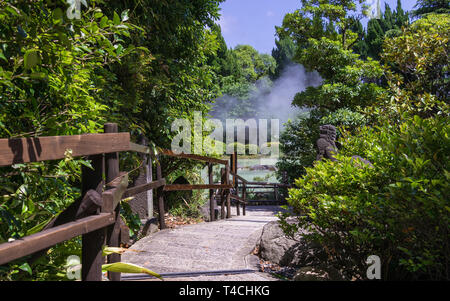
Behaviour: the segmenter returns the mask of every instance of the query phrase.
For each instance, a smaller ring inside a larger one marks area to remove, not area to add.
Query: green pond
[[[275,174],[275,170],[250,170],[250,168],[259,165],[265,165],[274,167],[277,161],[277,158],[244,158],[240,159],[238,156],[238,175],[249,181],[256,181],[254,177],[264,178],[268,175],[268,179],[264,182],[270,182],[277,183],[278,181]],[[205,167],[201,173],[203,181],[206,183],[208,182],[207,168]],[[216,175],[218,174],[221,167],[224,167],[219,165],[215,165],[213,170]],[[217,180],[217,178],[214,179]]]

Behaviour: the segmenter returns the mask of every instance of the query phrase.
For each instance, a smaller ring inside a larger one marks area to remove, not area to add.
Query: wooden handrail
[[[155,189],[162,186],[166,185],[166,183],[165,179],[161,179],[137,186],[132,187],[127,189],[122,196],[122,199],[133,196],[151,189]]]
[[[230,175],[231,175],[236,178],[245,183],[249,183],[248,180],[247,180],[244,178],[235,173],[231,172],[230,171]]]
[[[6,166],[19,163],[23,163],[62,159],[65,158],[65,152],[69,149],[72,151],[70,156],[75,157],[91,155],[113,152],[117,152],[129,150],[130,146],[129,144],[130,134],[126,132],[124,133],[111,133],[89,134],[66,136],[35,137],[29,138],[5,139],[0,139],[0,166]]]
[[[166,191],[179,191],[188,190],[207,189],[229,189],[233,188],[233,185],[229,184],[168,184],[164,186],[163,190]]]
[[[128,174],[126,174],[121,177],[121,181],[117,185],[115,188],[105,191],[102,194],[103,205],[102,206],[102,212],[106,212],[110,213],[114,212],[114,211],[119,204],[120,200],[124,198],[123,196],[126,191],[127,191],[128,181]]]
[[[219,164],[228,165],[228,161],[220,159],[203,156],[199,155],[191,154],[187,154],[183,153],[177,154],[170,150],[165,149],[161,149],[160,152],[163,155],[174,157],[190,159],[200,161]]]
[[[100,214],[87,217],[71,222],[22,238],[13,241],[0,244],[0,265],[31,254],[50,247],[56,244],[70,239],[105,227],[114,223],[115,218],[113,213],[102,213]]]
[[[20,163],[64,159],[69,149],[71,157],[87,156],[92,162],[93,170],[84,168],[82,174],[82,194],[94,190],[102,201],[100,214],[93,215],[75,220],[76,216],[63,221],[66,223],[14,241],[0,244],[0,265],[40,251],[82,234],[83,280],[101,280],[102,247],[105,243],[112,246],[118,246],[117,242],[120,234],[120,201],[125,198],[133,196],[151,189],[157,189],[158,208],[160,215],[160,228],[165,229],[163,191],[177,191],[201,189],[210,189],[211,220],[214,220],[214,190],[219,188],[222,199],[222,218],[225,218],[224,207],[227,207],[227,218],[231,217],[230,202],[231,198],[236,201],[238,216],[239,214],[239,204],[243,204],[243,213],[245,214],[247,184],[254,185],[281,187],[278,183],[270,183],[250,182],[237,174],[237,156],[232,161],[193,154],[177,154],[170,150],[164,149],[159,149],[157,154],[153,154],[152,148],[131,142],[129,133],[117,133],[117,124],[105,124],[105,133],[63,136],[9,139],[0,139],[0,167]],[[166,184],[166,180],[162,176],[161,161],[157,160],[157,180],[133,187],[128,187],[128,173],[119,171],[119,155],[120,151],[134,151],[157,157],[161,155],[207,162],[208,168],[209,184]],[[212,164],[221,164],[226,166],[222,170],[222,176],[220,184],[213,184]],[[109,274],[110,280],[120,280],[120,275]],[[242,188],[242,197],[238,196],[240,184]],[[106,185],[107,190],[102,192],[102,185]],[[231,194],[232,189],[236,190],[235,195]],[[116,261],[109,257],[108,262]],[[230,182],[230,173],[234,178]],[[231,163],[234,169],[230,170]]]
[[[230,194],[230,198],[238,201],[242,203],[246,203],[245,199],[242,198],[236,195]]]

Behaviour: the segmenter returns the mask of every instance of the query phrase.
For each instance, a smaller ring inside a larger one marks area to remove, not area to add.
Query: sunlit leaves
[[[40,62],[40,58],[39,53],[37,49],[33,49],[26,51],[26,52],[24,56],[24,68],[26,69],[30,69],[34,67]]]
[[[144,273],[155,277],[161,280],[163,280],[163,278],[158,274],[148,269],[134,264],[121,262],[117,262],[115,263],[102,265],[102,271],[106,271],[124,273]]]
[[[449,80],[447,75],[449,67],[448,60],[448,45],[450,38],[450,20],[449,15],[445,14],[436,15],[431,14],[413,23],[410,28],[404,30],[400,36],[386,39],[384,45],[383,59],[388,62],[402,75],[400,87],[413,93],[418,94],[424,94],[428,93],[432,94],[440,100],[448,102],[449,88]],[[389,79],[395,84],[395,78],[388,72]]]
[[[450,128],[445,117],[441,116],[425,119],[415,116],[398,126],[386,124],[377,129],[365,128],[358,134],[352,136],[344,134],[337,162],[325,161],[317,162],[313,168],[307,168],[307,174],[294,182],[297,188],[291,189],[289,201],[296,211],[307,215],[310,219],[299,219],[299,227],[311,227],[312,233],[308,239],[319,240],[327,249],[340,248],[336,253],[330,254],[336,267],[346,267],[349,278],[358,274],[358,267],[365,268],[361,263],[365,258],[361,254],[377,254],[384,259],[390,257],[391,265],[385,267],[386,271],[385,279],[413,279],[422,275],[428,279],[446,279],[445,264],[448,252],[446,245],[449,216],[447,212],[449,184],[447,180],[450,149]],[[352,155],[360,155],[370,161],[374,167],[353,160]],[[408,250],[397,254],[397,249]]]

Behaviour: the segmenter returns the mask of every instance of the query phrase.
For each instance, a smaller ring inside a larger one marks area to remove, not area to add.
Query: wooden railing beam
[[[28,138],[6,139],[0,139],[0,166],[5,166],[20,163],[36,162],[40,161],[64,159],[66,151],[70,149],[72,157],[76,157],[83,156],[100,154],[108,152],[128,151],[130,147],[130,134],[126,132],[125,133],[97,134],[89,134],[66,136],[32,137]]]
[[[35,234],[12,241],[0,244],[0,265],[4,264],[39,251],[50,247],[56,244],[73,238],[77,236],[92,232],[110,225],[114,222],[114,216],[109,213],[103,213],[87,217],[39,232]]]

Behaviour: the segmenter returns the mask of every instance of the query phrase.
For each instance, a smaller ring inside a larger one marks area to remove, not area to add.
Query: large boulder
[[[300,229],[296,234],[294,238],[290,238],[286,236],[280,227],[278,221],[268,223],[264,226],[259,245],[260,255],[263,259],[281,266],[300,267],[319,264],[322,260],[326,260],[326,253],[317,245],[304,240],[303,235],[308,233],[305,229]]]
[[[262,258],[273,263],[281,265],[281,262],[286,261],[285,255],[289,249],[293,247],[297,242],[285,236],[282,230],[279,226],[277,221],[274,221],[267,224],[263,227],[261,238],[259,246],[260,254],[261,258]]]

